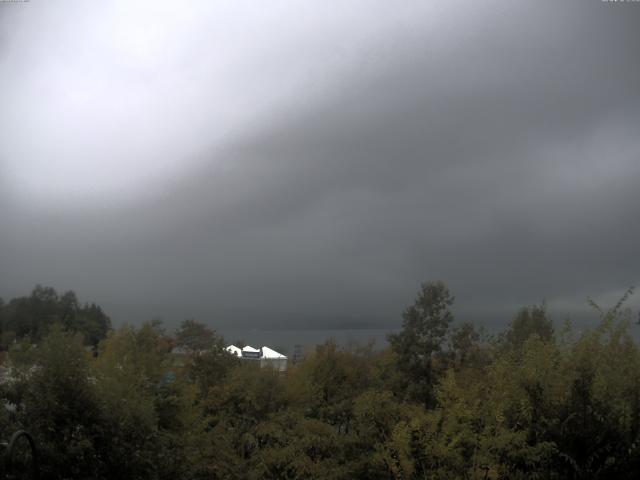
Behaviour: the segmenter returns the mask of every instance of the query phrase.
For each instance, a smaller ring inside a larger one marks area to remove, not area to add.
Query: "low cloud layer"
[[[529,6],[498,2],[392,6],[384,2],[346,2],[339,11],[311,3],[277,3],[267,13],[242,2],[196,3],[189,9],[156,1],[132,11],[77,2],[32,2],[0,5],[0,222],[0,295],[5,298],[26,292],[37,282],[76,290],[81,297],[102,303],[117,322],[195,317],[219,327],[281,328],[394,327],[423,279],[445,279],[457,297],[458,317],[493,324],[506,321],[517,306],[547,300],[557,316],[582,314],[587,294],[609,302],[638,280],[640,125],[640,6],[634,3],[530,2]]]

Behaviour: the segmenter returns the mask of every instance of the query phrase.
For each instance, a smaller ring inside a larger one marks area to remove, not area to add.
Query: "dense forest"
[[[2,362],[0,437],[22,428],[33,434],[39,451],[40,478],[55,479],[514,479],[636,478],[640,468],[640,351],[632,337],[631,313],[623,305],[626,296],[609,310],[590,302],[600,315],[600,325],[589,331],[576,331],[569,322],[554,326],[543,305],[522,307],[502,334],[487,337],[472,324],[455,321],[452,313],[453,297],[444,282],[423,283],[413,304],[404,311],[402,327],[383,350],[370,345],[342,347],[331,341],[316,347],[284,374],[234,357],[223,350],[224,340],[206,325],[193,320],[183,322],[176,332],[167,332],[160,321],[112,329],[108,317],[97,305],[80,305],[72,291],[59,296],[52,288],[37,287],[30,296],[0,303]],[[176,356],[170,352],[179,345],[194,353]]]

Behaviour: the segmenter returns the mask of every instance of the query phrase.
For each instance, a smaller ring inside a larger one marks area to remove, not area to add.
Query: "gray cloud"
[[[520,305],[547,299],[557,314],[581,314],[586,294],[609,301],[638,279],[638,208],[640,97],[639,7],[634,4],[532,2],[522,6],[494,2],[425,7],[413,4],[398,11],[382,3],[348,2],[343,16],[312,5],[291,9],[279,4],[274,15],[228,7],[226,23],[200,3],[197,10],[219,30],[192,14],[173,27],[179,41],[164,54],[156,51],[164,30],[150,28],[149,39],[116,48],[118,37],[105,37],[106,68],[70,41],[79,36],[67,32],[71,60],[51,64],[38,41],[27,42],[23,52],[11,39],[48,38],[31,19],[62,21],[55,31],[65,33],[72,23],[53,8],[21,14],[20,29],[1,23],[0,38],[10,38],[0,69],[6,82],[1,99],[10,105],[0,120],[12,123],[2,136],[0,180],[2,236],[0,291],[5,296],[21,293],[37,282],[76,289],[82,297],[98,300],[119,321],[144,319],[159,314],[170,320],[192,315],[219,326],[281,327],[394,326],[422,280],[442,277],[457,295],[459,317],[502,323]],[[31,80],[24,89],[12,67],[32,80],[36,73],[64,71],[64,67],[90,76],[69,86],[66,101],[28,95],[43,86]],[[90,91],[82,95],[72,89],[89,85],[106,94],[112,108]],[[87,7],[77,13],[97,29],[103,25]],[[135,52],[119,62],[115,53]],[[251,26],[255,41],[243,35]],[[94,86],[95,74],[107,76]],[[161,8],[155,19],[167,19]],[[66,121],[55,127],[56,116]]]

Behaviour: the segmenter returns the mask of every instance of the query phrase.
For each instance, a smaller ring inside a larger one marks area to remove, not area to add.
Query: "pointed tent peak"
[[[263,358],[274,359],[286,359],[287,357],[272,349],[266,346],[262,347]]]
[[[258,353],[261,351],[258,349],[256,349],[248,345],[242,349],[243,352],[247,352]]]
[[[241,356],[242,350],[234,345],[230,345],[224,349],[226,350],[226,351],[232,354],[237,356]]]

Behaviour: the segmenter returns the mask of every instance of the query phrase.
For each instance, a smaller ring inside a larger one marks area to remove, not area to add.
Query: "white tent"
[[[226,351],[236,356],[241,357],[242,355],[242,350],[234,345],[229,345],[231,346],[226,347]]]
[[[262,358],[265,359],[286,359],[287,357],[270,348],[266,346],[262,346]]]
[[[261,358],[261,351],[250,346],[245,346],[242,350],[242,358],[255,359],[257,359],[256,360]]]
[[[261,351],[250,346],[245,346],[242,350],[243,352],[258,353]]]

